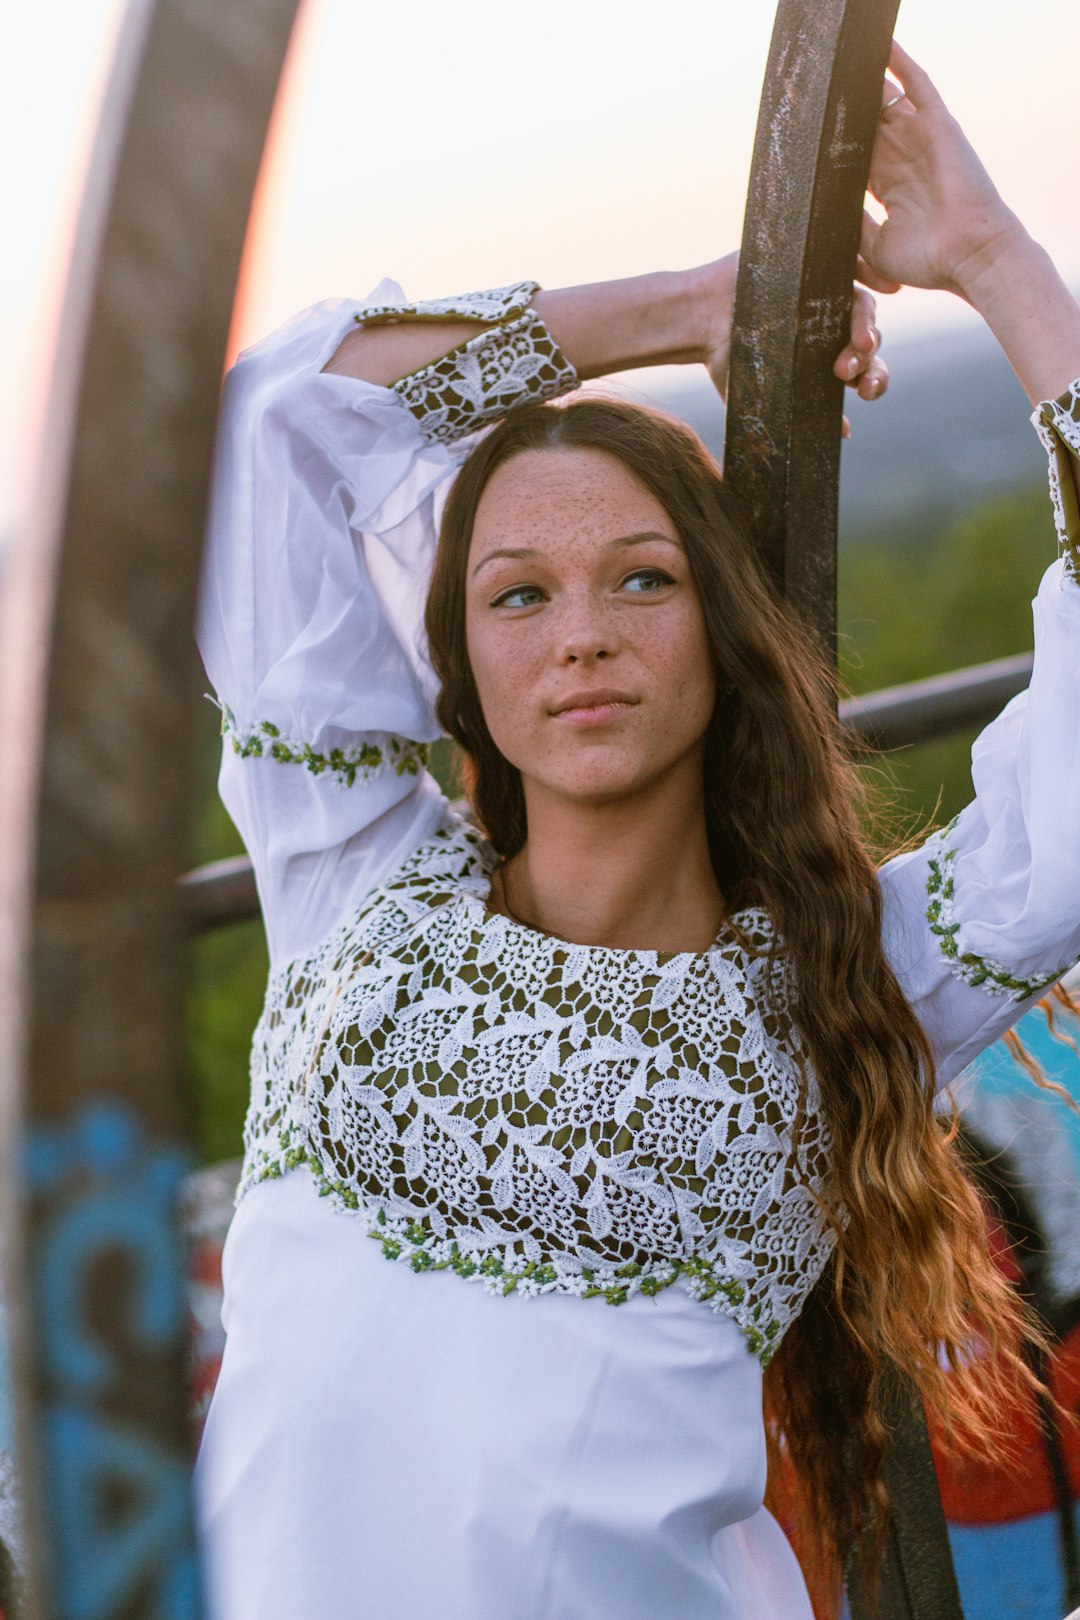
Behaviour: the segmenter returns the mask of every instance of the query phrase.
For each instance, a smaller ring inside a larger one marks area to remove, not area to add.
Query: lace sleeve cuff
[[[391,386],[417,420],[427,441],[453,442],[500,418],[507,410],[528,398],[542,400],[567,392],[578,385],[577,373],[528,302],[540,286],[533,280],[496,289],[410,304],[376,306],[362,311],[354,318],[363,325],[393,324],[399,321],[470,319],[484,322],[489,326],[441,358],[397,381]]]
[[[1060,551],[1064,560],[1064,570],[1075,582],[1080,583],[1080,505],[1071,469],[1080,455],[1080,378],[1055,400],[1042,402],[1032,414],[1031,420],[1049,458],[1049,479]]]
[[[928,840],[927,851],[929,858],[926,917],[930,932],[937,937],[942,955],[959,979],[990,994],[1020,1002],[1042,993],[1058,982],[1074,964],[1071,958],[1047,971],[1024,976],[1008,964],[964,950],[959,939],[961,925],[954,915],[955,885],[953,868],[957,853],[952,837],[959,818],[954,818],[951,823]]]

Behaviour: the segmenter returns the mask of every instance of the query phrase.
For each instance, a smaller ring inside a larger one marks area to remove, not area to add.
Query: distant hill
[[[1045,455],[1028,421],[1030,405],[990,332],[983,328],[887,343],[891,379],[887,398],[871,405],[850,399],[853,436],[843,447],[841,486],[841,543],[856,545],[862,535],[886,533],[893,524],[905,529],[923,517],[936,528],[957,512],[1044,478]],[[718,458],[722,453],[725,409],[702,370],[680,374],[666,370],[653,378],[641,371],[618,387],[673,411],[689,423]]]

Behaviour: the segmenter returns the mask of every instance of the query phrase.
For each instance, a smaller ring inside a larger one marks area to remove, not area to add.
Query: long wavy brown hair
[[[463,752],[466,791],[486,835],[505,860],[520,850],[528,834],[521,776],[491,741],[470,665],[465,631],[466,569],[476,507],[494,469],[526,450],[590,448],[616,456],[664,506],[685,546],[705,616],[719,694],[706,742],[704,791],[711,856],[729,911],[760,905],[770,913],[797,986],[792,1013],[832,1139],[831,1182],[819,1195],[838,1242],[831,1263],[768,1369],[765,1384],[772,1501],[780,1470],[795,1477],[793,1512],[803,1566],[828,1608],[852,1549],[879,1554],[888,1510],[883,1476],[888,1388],[895,1367],[909,1376],[956,1444],[991,1449],[1004,1443],[997,1419],[1006,1389],[1035,1386],[1021,1347],[1039,1331],[989,1256],[983,1209],[951,1138],[933,1110],[936,1073],[929,1043],[882,950],[882,889],[859,820],[867,783],[846,752],[837,720],[835,675],[763,576],[738,504],[709,453],[689,428],[658,410],[591,394],[563,404],[521,404],[484,437],[464,460],[446,502],[426,613],[430,652],[441,683],[438,719]]]

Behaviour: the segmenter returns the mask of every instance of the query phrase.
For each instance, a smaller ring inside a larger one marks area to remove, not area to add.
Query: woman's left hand
[[[834,372],[845,383],[855,388],[860,398],[868,401],[880,398],[887,390],[889,379],[888,366],[880,354],[881,335],[876,323],[876,301],[866,286],[855,285],[851,313],[850,341],[834,363]],[[879,291],[888,292],[898,290],[895,286],[876,276],[860,258],[858,266],[860,280],[869,280]],[[842,419],[842,438],[851,437],[851,424],[845,414]]]
[[[881,334],[876,324],[876,303],[870,288],[883,293],[899,291],[899,285],[880,275],[860,256],[856,264],[860,284],[854,286],[850,320],[850,340],[834,362],[834,374],[867,401],[879,398],[886,392],[889,380],[888,364],[880,357]],[[707,277],[705,307],[710,327],[703,357],[711,378],[721,396],[726,400],[738,253],[734,253],[704,269]],[[842,436],[850,438],[850,424],[846,414],[842,420]]]

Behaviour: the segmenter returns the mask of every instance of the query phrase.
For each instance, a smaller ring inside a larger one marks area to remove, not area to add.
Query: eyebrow
[[[643,531],[613,539],[605,548],[610,550],[616,547],[627,547],[651,541],[662,541],[682,550],[682,543],[672,536],[658,531]],[[517,548],[503,547],[487,553],[473,569],[469,577],[474,577],[486,564],[499,558],[508,558],[522,560],[537,558],[540,554],[533,548]]]

